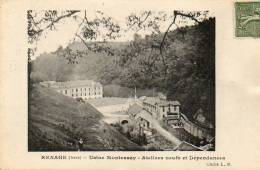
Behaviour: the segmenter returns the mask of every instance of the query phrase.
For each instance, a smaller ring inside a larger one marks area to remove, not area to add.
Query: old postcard
[[[259,121],[260,83],[259,79],[260,49],[259,37],[260,33],[260,1],[214,1],[206,0],[184,1],[147,1],[106,0],[100,1],[47,1],[22,0],[20,1],[1,1],[0,8],[1,13],[0,42],[1,47],[0,64],[1,115],[0,146],[0,169],[170,169],[260,169],[260,137],[258,133],[260,129]]]

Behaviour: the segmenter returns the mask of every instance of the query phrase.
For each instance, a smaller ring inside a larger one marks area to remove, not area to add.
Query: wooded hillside
[[[80,79],[93,79],[99,81],[108,87],[112,85],[121,88],[129,88],[130,93],[135,86],[139,89],[146,89],[146,93],[142,93],[142,95],[152,95],[152,88],[158,92],[162,92],[166,93],[169,99],[181,101],[181,111],[185,114],[192,119],[197,110],[202,109],[204,114],[208,121],[215,122],[215,18],[210,18],[193,26],[182,27],[168,33],[164,43],[163,48],[159,48],[161,42],[164,34],[149,35],[142,37],[136,34],[133,41],[126,43],[107,43],[113,50],[112,54],[105,52],[96,53],[88,51],[82,43],[73,43],[64,49],[60,48],[55,52],[48,54],[43,54],[33,61],[31,77],[34,81],[50,80],[61,81]],[[74,50],[79,50],[85,52],[79,55]],[[121,95],[125,98],[128,94],[121,93],[114,96]],[[112,96],[110,87],[104,91],[110,92],[110,96]],[[68,51],[65,55],[61,55],[64,51]]]

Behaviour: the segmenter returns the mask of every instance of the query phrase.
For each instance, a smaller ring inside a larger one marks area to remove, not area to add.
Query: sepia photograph
[[[215,92],[215,17],[212,11],[191,11],[183,10],[159,11],[147,9],[135,11],[128,9],[119,12],[108,10],[104,4],[101,9],[71,10],[28,10],[25,14],[27,18],[28,70],[28,151],[33,152],[58,151],[195,151],[215,151],[216,125]]]
[[[260,50],[260,21],[259,16],[260,2],[255,1],[215,0],[152,0],[78,0],[74,1],[28,0],[10,1],[0,0],[0,125],[0,169],[16,170],[21,169],[57,169],[126,170],[130,169],[139,170],[184,170],[224,169],[231,170],[259,170],[260,146],[260,113],[260,77]]]

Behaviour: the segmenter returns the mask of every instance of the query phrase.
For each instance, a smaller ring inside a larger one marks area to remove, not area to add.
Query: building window
[[[72,93],[72,98],[74,96]]]
[[[165,107],[163,105],[163,112],[165,112]]]
[[[78,89],[76,87],[76,92],[78,92]]]
[[[66,93],[64,94],[67,94],[67,90],[63,91]]]

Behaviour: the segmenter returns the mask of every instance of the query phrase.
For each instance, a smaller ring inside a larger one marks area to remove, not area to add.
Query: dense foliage
[[[118,78],[121,80],[119,82],[122,86],[144,88],[156,88],[156,90],[167,93],[169,99],[181,101],[182,107],[182,111],[191,118],[196,111],[201,108],[209,121],[215,121],[215,20],[213,17],[194,26],[181,28],[169,33],[168,37],[165,41],[165,45],[162,55],[157,47],[162,37],[161,34],[154,36],[147,36],[143,39],[136,35],[134,41],[132,42],[123,50],[122,55],[119,60],[114,66],[110,67],[106,75],[103,79],[108,81],[107,83]]]

